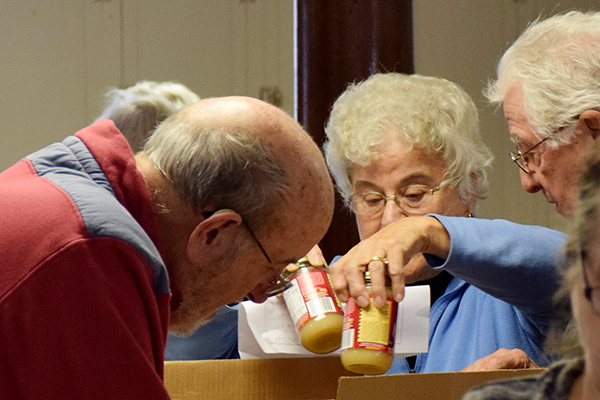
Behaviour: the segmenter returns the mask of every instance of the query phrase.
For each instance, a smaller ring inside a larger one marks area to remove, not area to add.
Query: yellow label
[[[370,305],[360,310],[360,318],[358,330],[358,342],[365,342],[378,343],[384,345],[388,345],[389,340],[390,322],[390,314],[391,302],[388,300],[382,308],[377,308],[373,303],[373,299],[370,300]]]

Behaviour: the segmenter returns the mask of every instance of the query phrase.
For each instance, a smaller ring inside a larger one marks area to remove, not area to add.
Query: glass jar
[[[299,335],[302,346],[313,353],[321,354],[333,351],[340,347],[343,323],[343,312],[339,301],[332,288],[329,273],[326,267],[316,267],[310,264],[308,258],[304,257],[298,261],[299,268],[292,272],[286,270],[283,275],[283,279],[288,282],[288,287],[283,293],[286,304]]]
[[[359,307],[351,296],[346,305],[342,341],[341,361],[345,369],[354,373],[374,375],[387,372],[392,365],[394,353],[394,345],[398,303],[393,299],[390,281],[386,282],[387,297],[385,305],[381,308],[377,308],[374,304],[371,292],[371,284],[370,275],[368,271],[364,275],[365,284],[370,297],[370,304],[363,308]]]

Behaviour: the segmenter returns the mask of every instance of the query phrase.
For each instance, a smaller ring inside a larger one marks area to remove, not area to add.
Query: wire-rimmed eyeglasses
[[[289,287],[290,283],[284,279],[281,275],[278,279],[273,279],[270,283],[271,286],[268,288],[266,292],[269,297],[276,295],[282,292]],[[271,259],[253,231],[245,222],[242,217],[242,222],[248,232],[270,265],[272,263]],[[216,211],[208,211],[203,213],[204,219],[208,218],[221,210]],[[234,211],[232,210],[226,210],[229,211]]]
[[[448,179],[433,187],[427,185],[419,184],[409,185],[399,190],[396,194],[387,196],[379,192],[373,191],[366,191],[352,194],[348,197],[347,201],[350,207],[357,215],[370,216],[377,214],[382,211],[388,200],[394,200],[397,206],[405,212],[410,214],[418,211],[430,205],[434,194],[451,181]]]
[[[584,283],[584,295],[590,304],[593,310],[596,314],[600,315],[600,286],[590,286],[589,279],[586,270],[586,262],[587,254],[585,251],[581,251],[582,271]]]
[[[523,153],[521,153],[517,145],[517,152],[508,152],[511,159],[521,170],[528,174],[530,173],[528,166],[529,159],[528,154],[543,143],[551,137],[546,137],[531,147]],[[578,121],[581,115],[581,114],[575,116],[571,119],[571,123],[556,130],[553,136],[559,133]]]
[[[523,153],[521,153],[517,146],[517,152],[509,152],[509,155],[514,163],[523,171],[529,175],[530,171],[528,167],[528,163],[529,159],[527,155],[533,150],[539,146],[546,141],[549,137],[546,137],[531,147]]]

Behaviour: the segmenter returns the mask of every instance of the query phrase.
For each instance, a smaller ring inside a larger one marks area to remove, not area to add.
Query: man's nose
[[[534,169],[530,169],[530,173],[529,174],[521,170],[520,171],[520,178],[523,189],[529,193],[535,193],[539,191],[542,187],[537,177],[537,173]]]
[[[245,296],[252,301],[256,303],[262,303],[266,301],[269,296],[267,295],[265,290],[257,290],[256,288]]]
[[[260,283],[253,288],[251,292],[246,295],[247,298],[256,303],[262,303],[266,301],[269,297],[268,293],[273,284],[273,278],[268,282],[264,282]]]
[[[382,228],[383,228],[392,223],[408,216],[405,212],[401,207],[397,205],[394,199],[388,199],[384,206],[382,213],[382,217],[381,222]]]

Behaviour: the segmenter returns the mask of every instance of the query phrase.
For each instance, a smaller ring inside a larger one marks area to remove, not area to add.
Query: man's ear
[[[232,243],[232,235],[235,234],[235,230],[239,225],[243,223],[241,216],[232,210],[224,209],[216,212],[198,224],[189,236],[186,248],[186,256],[189,262],[196,264],[205,256],[208,249],[217,247],[225,244]]]
[[[598,139],[600,136],[600,111],[592,109],[583,112],[578,120],[583,122],[588,130],[589,130],[591,134],[594,139]]]

